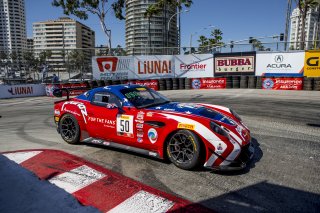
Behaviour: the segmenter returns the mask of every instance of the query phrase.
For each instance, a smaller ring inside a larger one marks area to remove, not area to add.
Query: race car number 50
[[[117,133],[119,133],[124,136],[131,137],[132,134],[133,136],[133,116],[129,115],[118,115],[117,118]]]

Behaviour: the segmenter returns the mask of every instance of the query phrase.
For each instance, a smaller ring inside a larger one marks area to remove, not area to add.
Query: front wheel
[[[79,142],[80,138],[80,128],[78,122],[74,116],[70,114],[64,114],[60,120],[59,128],[61,136],[63,139],[65,141],[70,144],[75,144]]]
[[[187,130],[179,130],[171,136],[170,140],[168,141],[167,148],[167,154],[171,162],[181,169],[189,170],[193,169],[199,165],[201,161],[201,155],[200,157],[201,149],[201,142],[199,138],[191,131]]]

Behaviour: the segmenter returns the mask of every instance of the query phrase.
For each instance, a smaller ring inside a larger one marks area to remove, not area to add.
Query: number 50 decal
[[[133,116],[129,115],[118,115],[117,118],[117,133],[121,133],[119,134],[128,137],[132,137],[133,135]]]

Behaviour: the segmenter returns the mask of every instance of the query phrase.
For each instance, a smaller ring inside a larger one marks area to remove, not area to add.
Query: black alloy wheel
[[[201,149],[201,142],[199,138],[191,131],[187,130],[180,130],[171,136],[171,137],[167,145],[167,154],[171,162],[175,164],[178,167],[182,169],[189,170],[193,169],[198,166],[201,161],[201,155],[200,157]]]
[[[78,123],[76,119],[73,115],[69,114],[66,114],[61,118],[59,126],[60,130],[60,133],[64,141],[65,141],[70,144],[75,144],[79,142],[80,136],[80,129]]]

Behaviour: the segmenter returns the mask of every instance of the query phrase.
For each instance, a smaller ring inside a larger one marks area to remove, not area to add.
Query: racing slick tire
[[[76,144],[79,142],[80,138],[80,128],[77,120],[73,115],[69,114],[64,114],[60,120],[59,125],[59,131],[63,140],[68,143],[71,144]]]
[[[170,138],[167,144],[166,151],[168,157],[171,162],[179,168],[186,170],[191,170],[196,168],[201,162],[202,161],[200,153],[202,152],[201,147],[201,142],[200,140],[192,131],[188,130],[180,130],[176,132],[170,137]]]

